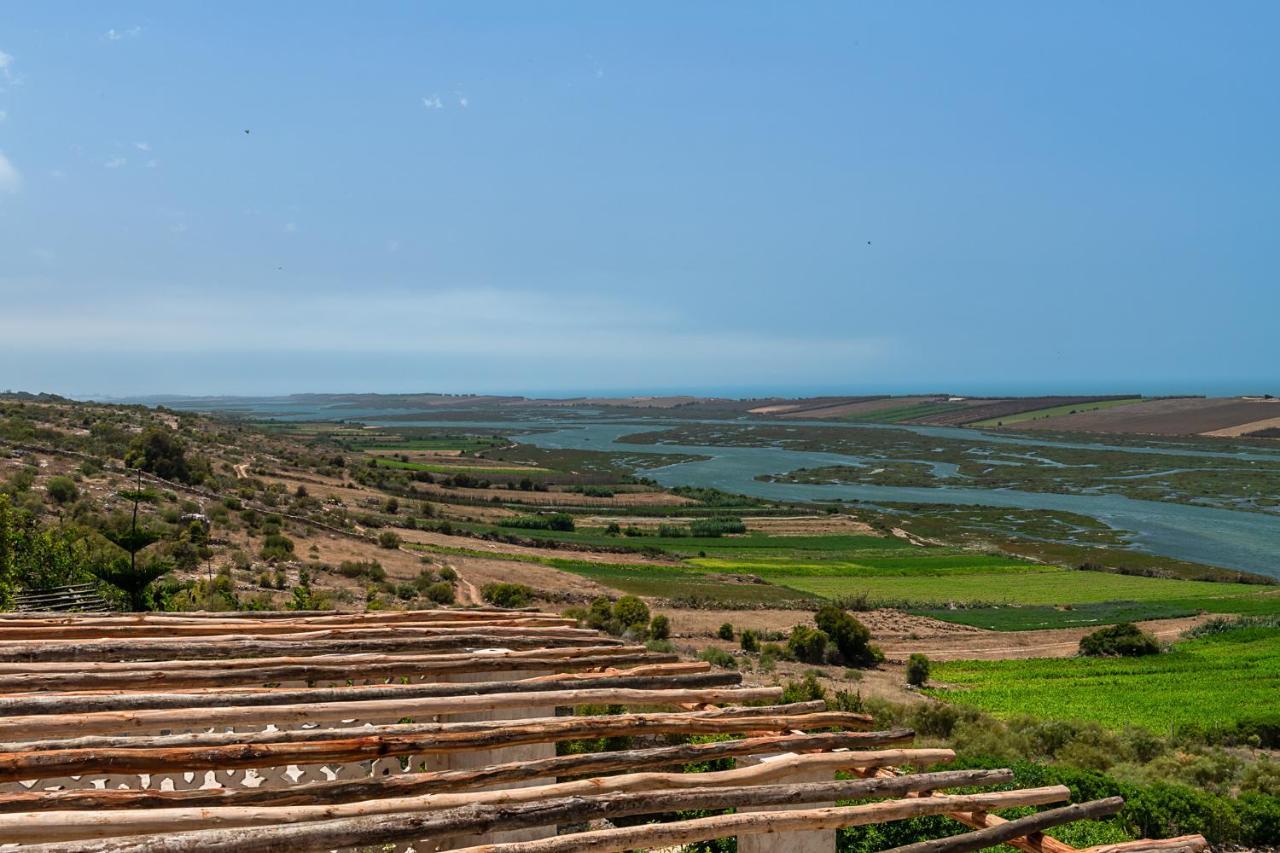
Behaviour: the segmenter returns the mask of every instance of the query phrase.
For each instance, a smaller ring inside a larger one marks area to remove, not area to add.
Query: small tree
[[[759,651],[759,639],[758,635],[754,630],[744,629],[740,634],[740,646],[743,651],[749,653],[755,653]]]
[[[124,593],[132,610],[138,611],[147,610],[147,592],[152,583],[170,572],[173,566],[166,561],[153,559],[141,567],[137,560],[137,553],[162,538],[156,533],[138,527],[138,507],[144,495],[141,488],[141,469],[138,470],[136,489],[127,495],[133,498],[132,513],[130,527],[125,530],[106,530],[102,533],[107,539],[129,554],[127,564],[123,557],[94,563],[87,568],[94,576]]]
[[[399,548],[401,544],[401,537],[397,534],[391,531],[384,531],[379,535],[378,542],[380,547],[391,550],[395,550]]]
[[[876,647],[870,643],[870,632],[862,623],[842,609],[833,605],[825,605],[815,613],[815,622],[818,628],[828,636],[836,646],[845,665],[853,667],[871,667],[883,660],[883,656]]]
[[[717,631],[717,635],[721,640],[730,641],[734,640],[734,626],[730,623],[726,622],[721,625]]]
[[[649,635],[651,639],[658,640],[664,640],[669,638],[671,631],[669,618],[665,615],[661,614],[657,614],[651,619],[649,627]]]
[[[908,684],[918,687],[924,686],[930,676],[930,661],[924,653],[912,653],[909,657],[906,674]]]

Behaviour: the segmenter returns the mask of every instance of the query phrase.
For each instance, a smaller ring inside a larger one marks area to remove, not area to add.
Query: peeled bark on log
[[[243,686],[299,681],[344,683],[348,680],[366,680],[405,676],[422,676],[527,670],[579,670],[638,663],[676,662],[676,655],[641,652],[629,654],[570,657],[539,656],[514,658],[501,654],[432,655],[399,657],[380,655],[381,663],[301,664],[220,670],[198,668],[197,662],[189,662],[190,669],[150,671],[135,669],[97,673],[32,673],[24,675],[0,675],[0,693],[46,690],[112,690],[145,688],[166,689]]]
[[[190,831],[162,836],[79,842],[80,847],[54,843],[33,848],[44,853],[67,853],[72,849],[89,853],[122,853],[143,850],[173,853],[192,851],[290,851],[296,853],[340,847],[383,845],[425,837],[508,829],[692,809],[721,809],[747,806],[782,805],[818,800],[897,796],[924,788],[940,789],[957,786],[998,784],[1012,779],[1012,773],[1004,770],[967,770],[882,779],[650,792],[625,792],[555,798],[523,804],[475,805],[429,813],[398,814],[379,818],[338,819],[251,829]]]
[[[1186,835],[1173,838],[1152,840],[1148,839],[1105,845],[1098,845],[1087,849],[1086,853],[1195,853],[1208,849],[1209,845],[1202,835]]]
[[[762,753],[813,750],[864,749],[909,743],[915,734],[906,728],[879,732],[843,732],[777,736],[609,752],[579,754],[492,765],[483,768],[398,774],[379,778],[313,783],[291,788],[233,788],[175,791],[112,789],[71,789],[0,794],[0,812],[35,810],[100,810],[120,808],[142,809],[182,807],[319,805],[460,790],[537,779],[680,766],[685,764]]]
[[[997,826],[945,838],[926,841],[894,848],[886,853],[967,853],[1006,842],[1012,839],[1034,835],[1046,829],[1079,820],[1101,818],[1117,813],[1124,805],[1123,798],[1114,797],[1080,804],[1076,804],[1007,821]]]
[[[312,730],[254,735],[227,734],[182,736],[222,742],[216,746],[163,747],[151,744],[164,738],[129,738],[137,743],[124,747],[53,749],[0,753],[0,781],[58,778],[94,773],[147,773],[277,766],[335,761],[353,762],[383,757],[489,749],[578,738],[668,733],[705,734],[760,732],[842,725],[842,714],[834,712],[790,717],[699,716],[676,714],[620,715],[610,717],[578,718],[572,717],[490,723],[428,724],[388,727],[417,729],[413,734],[362,730],[362,736],[334,739],[332,731]],[[928,763],[952,759],[950,750],[913,750],[899,757],[908,764],[916,757]],[[867,761],[865,766],[887,766],[896,763],[887,752]]]
[[[899,753],[894,759],[934,759],[938,756],[911,755],[925,750],[887,750],[880,752],[841,752],[783,756],[770,762],[724,771],[701,773],[637,773],[510,789],[437,794],[319,806],[190,808],[92,812],[70,811],[35,811],[0,815],[0,837],[7,841],[28,843],[246,826],[268,826],[338,818],[440,810],[479,804],[535,803],[549,798],[623,791],[652,791],[666,789],[700,789],[717,786],[752,785],[790,775],[798,769],[837,771],[866,765],[866,761],[880,761],[889,753]],[[1058,800],[1068,798],[1066,787],[1053,788]],[[1018,805],[1035,804],[1032,800]]]
[[[113,711],[210,708],[322,703],[390,699],[404,699],[528,692],[543,692],[559,684],[571,685],[575,689],[661,689],[726,687],[740,684],[742,679],[738,672],[640,676],[614,675],[565,680],[557,677],[535,680],[421,684],[398,684],[325,688],[185,693],[135,693],[28,696],[9,698],[0,696],[0,719],[17,716],[90,714]]]
[[[306,702],[268,706],[246,705],[203,708],[196,716],[184,709],[167,709],[0,717],[0,738],[17,740],[41,735],[100,734],[128,730],[188,728],[195,721],[200,726],[242,725],[257,722],[280,724],[414,716],[456,715],[497,709],[602,704],[673,707],[686,702],[728,703],[778,699],[782,688],[631,689],[603,688],[550,690],[458,696],[383,699],[331,702]]]
[[[612,731],[618,725],[680,724],[688,721],[742,719],[745,725],[761,724],[780,719],[800,723],[809,728],[836,726],[856,730],[867,730],[871,719],[865,714],[825,711],[824,701],[766,706],[731,706],[679,713],[665,712],[588,716],[526,718],[521,720],[413,723],[381,725],[362,724],[336,728],[310,728],[247,732],[198,732],[163,735],[132,735],[94,736],[0,743],[0,753],[19,753],[66,750],[134,749],[147,750],[183,747],[215,747],[239,745],[298,743],[370,737],[458,734],[485,735],[498,731],[510,731],[515,724],[540,730],[580,722],[588,729],[594,726]],[[777,734],[773,729],[762,734]]]

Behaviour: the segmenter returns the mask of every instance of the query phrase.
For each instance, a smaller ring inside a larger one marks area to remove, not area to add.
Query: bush
[[[529,606],[534,596],[534,591],[529,587],[522,584],[512,583],[491,583],[484,586],[481,592],[482,597],[485,601],[498,607],[509,608],[523,608]]]
[[[736,661],[733,655],[717,647],[709,647],[700,654],[700,659],[708,662],[715,666],[727,669],[737,669]]]
[[[287,559],[292,556],[294,549],[294,542],[287,537],[279,533],[271,533],[264,537],[260,555],[264,560]]]
[[[573,517],[566,513],[552,513],[500,519],[498,523],[502,527],[570,532],[575,531],[575,525]]]
[[[1079,647],[1081,655],[1099,657],[1136,657],[1160,653],[1159,643],[1154,637],[1142,631],[1133,623],[1120,623],[1115,625],[1102,628],[1082,638]]]
[[[79,496],[79,491],[75,482],[68,477],[62,476],[51,477],[46,486],[46,491],[50,498],[60,505],[64,505],[73,501]]]
[[[730,641],[734,640],[734,629],[732,624],[726,622],[721,625],[718,630],[717,635],[721,640]]]
[[[790,682],[785,686],[781,702],[787,704],[827,699],[827,693],[818,681],[816,673],[808,671],[800,682]]]
[[[337,568],[338,573],[347,578],[363,578],[376,582],[384,581],[386,577],[385,570],[378,561],[342,561]]]
[[[828,637],[824,632],[802,625],[797,625],[792,630],[788,638],[787,647],[787,655],[795,660],[806,663],[819,664],[824,663]]]
[[[928,680],[930,673],[930,663],[926,655],[919,653],[912,653],[909,658],[906,673],[907,683],[917,687],[922,687]]]
[[[642,600],[635,596],[628,595],[622,597],[613,605],[612,616],[619,633],[631,629],[637,629],[642,632],[646,630],[650,620],[650,613],[648,608]]]
[[[457,581],[458,575],[456,571],[450,566],[445,566],[438,572],[438,576],[443,580],[451,583]]]
[[[669,618],[662,614],[654,615],[650,622],[648,634],[650,638],[654,640],[665,640],[669,638],[671,630]]]
[[[740,635],[740,646],[743,651],[749,653],[754,653],[759,651],[759,639],[756,632],[749,629],[744,629]]]
[[[818,628],[832,640],[838,650],[843,663],[847,666],[858,667],[872,667],[883,661],[883,656],[876,647],[870,643],[870,632],[861,622],[843,610],[832,605],[825,605],[815,613],[815,622]]]
[[[455,594],[453,586],[449,583],[443,581],[432,584],[425,589],[425,596],[431,601],[438,604],[453,604],[455,600]]]
[[[391,531],[384,531],[379,535],[378,540],[379,547],[391,550],[395,550],[399,548],[401,544],[401,539],[398,534]]]

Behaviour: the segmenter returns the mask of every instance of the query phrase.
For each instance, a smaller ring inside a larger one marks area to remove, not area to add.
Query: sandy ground
[[[1238,437],[1249,433],[1266,429],[1280,428],[1280,417],[1273,417],[1203,433],[1205,436],[1222,437]]]

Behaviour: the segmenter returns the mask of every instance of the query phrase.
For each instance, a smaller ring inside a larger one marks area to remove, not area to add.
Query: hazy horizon
[[[0,386],[78,395],[263,394],[327,390],[586,393],[879,393],[942,389],[962,393],[1280,393],[1276,354],[1279,169],[1274,153],[1280,56],[1271,43],[1280,8],[1265,2],[952,6],[933,4],[531,4],[223,5],[53,2],[7,6],[0,48]]]

